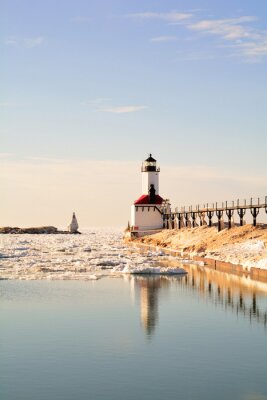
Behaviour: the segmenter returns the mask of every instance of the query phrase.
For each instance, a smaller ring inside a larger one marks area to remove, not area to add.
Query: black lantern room
[[[152,156],[152,154],[149,154],[149,156],[144,162],[143,160],[141,171],[144,172],[159,172],[159,168],[157,168],[157,162]]]

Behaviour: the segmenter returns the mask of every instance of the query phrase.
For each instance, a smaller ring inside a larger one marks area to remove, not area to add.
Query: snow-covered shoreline
[[[253,227],[249,224],[242,227],[235,227],[229,230],[226,229],[218,233],[216,228],[210,228],[205,226],[196,228],[185,228],[181,230],[165,230],[157,234],[136,239],[130,242],[138,244],[152,246],[157,249],[164,249],[172,253],[176,253],[183,257],[185,255],[191,258],[201,258],[209,260],[215,260],[240,266],[246,271],[253,269],[259,269],[267,272],[267,229],[263,227]]]

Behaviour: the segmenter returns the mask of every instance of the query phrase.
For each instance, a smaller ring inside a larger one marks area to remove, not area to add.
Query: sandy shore
[[[130,241],[159,247],[177,251],[183,256],[185,254],[191,257],[199,257],[227,262],[232,264],[241,265],[244,269],[248,271],[252,268],[267,270],[267,230],[266,226],[262,226],[254,227],[250,225],[246,225],[242,227],[238,226],[229,230],[225,229],[220,232],[217,231],[216,227],[210,227],[205,226],[194,228],[184,228],[180,230],[164,230],[161,232],[150,236],[146,236],[136,239],[130,239]]]

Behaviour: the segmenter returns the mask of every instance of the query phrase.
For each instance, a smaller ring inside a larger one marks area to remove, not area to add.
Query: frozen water
[[[186,272],[181,268],[168,268],[164,266],[159,266],[159,261],[173,260],[173,256],[167,256],[157,251],[141,252],[137,249],[127,247],[122,240],[122,231],[118,229],[94,229],[94,231],[89,230],[81,235],[25,235],[18,235],[12,234],[0,235],[0,279],[24,279],[28,280],[39,279],[73,279],[94,280],[108,275],[133,274],[180,274]]]
[[[181,274],[185,273],[185,270],[181,268],[176,268],[151,266],[150,264],[146,263],[140,265],[136,264],[127,264],[126,266],[122,265],[113,269],[114,272],[118,272],[126,274],[153,274],[168,275]]]

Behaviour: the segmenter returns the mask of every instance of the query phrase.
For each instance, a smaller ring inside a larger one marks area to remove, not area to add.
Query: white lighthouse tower
[[[139,236],[152,233],[163,228],[163,220],[161,210],[161,206],[163,202],[163,198],[159,194],[159,175],[160,169],[157,165],[157,161],[150,155],[142,164],[141,170],[142,178],[142,194],[134,203],[131,207],[131,231]]]

